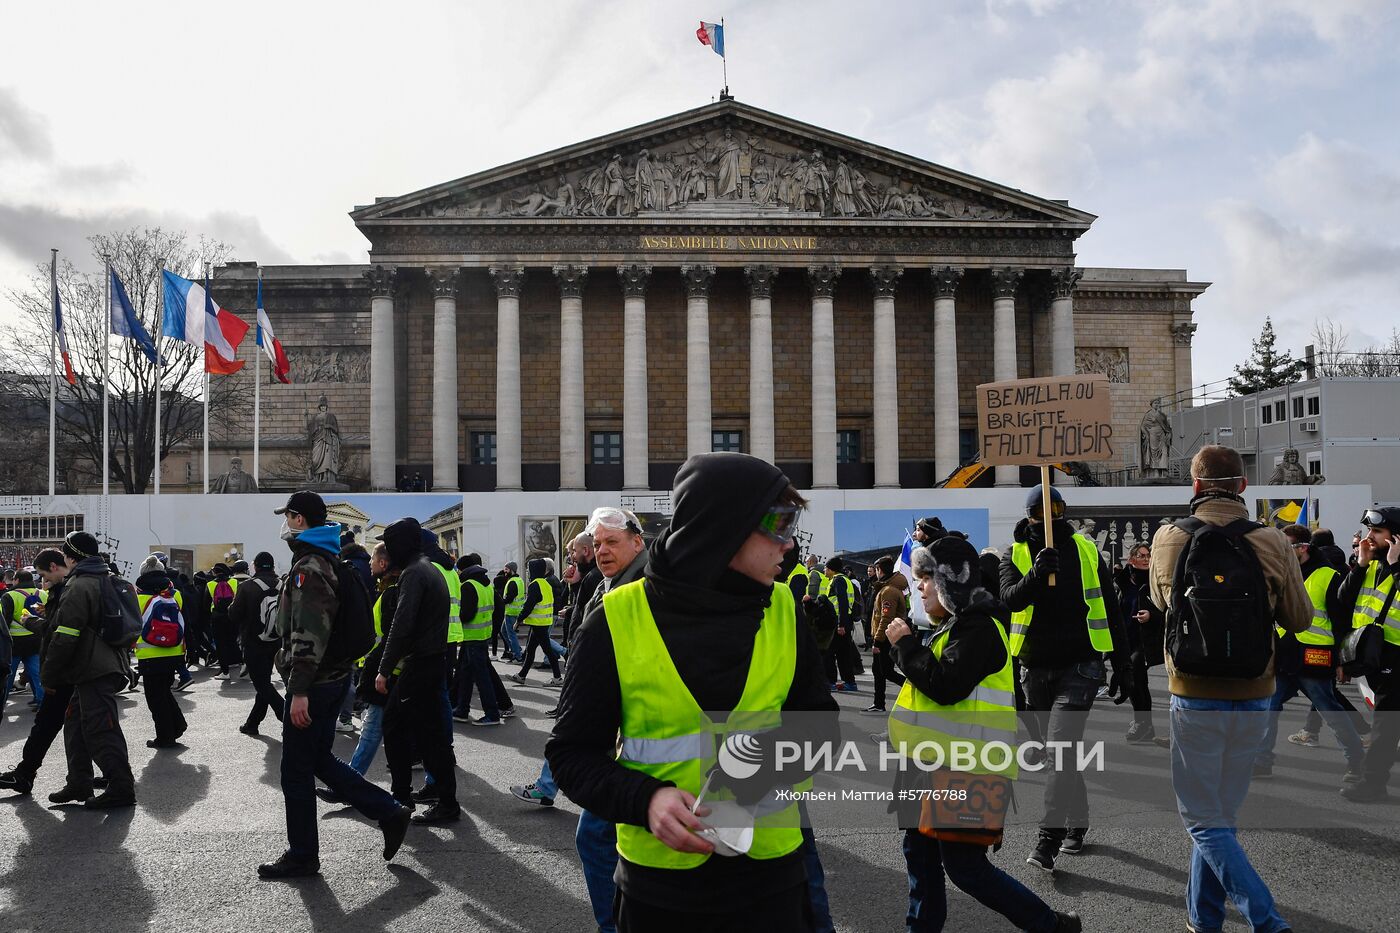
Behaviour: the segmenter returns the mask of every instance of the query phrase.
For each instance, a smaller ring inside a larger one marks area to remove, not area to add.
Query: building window
[[[837,438],[837,464],[861,463],[861,432],[857,430],[839,430]]]
[[[592,432],[590,436],[591,440],[592,461],[593,465],[620,465],[622,461],[622,433],[615,431],[605,431],[601,432]]]
[[[742,452],[742,431],[712,431],[712,452]]]
[[[1287,418],[1286,400],[1280,399],[1274,405],[1274,411],[1275,421],[1280,422],[1284,422]]]
[[[1308,417],[1317,417],[1320,413],[1320,397],[1317,395],[1311,395],[1306,397],[1306,412]]]
[[[968,464],[979,455],[978,434],[976,428],[959,428],[959,464]]]
[[[1267,425],[1273,423],[1273,406],[1270,404],[1266,404],[1260,407],[1260,419],[1262,424]]]
[[[495,432],[471,432],[470,441],[471,463],[475,465],[494,465],[497,461],[497,437]]]
[[[1292,417],[1296,420],[1304,417],[1304,398],[1301,396],[1294,396],[1292,399]]]
[[[1322,457],[1320,453],[1310,453],[1307,457],[1307,471],[1309,476],[1320,476],[1322,473]]]

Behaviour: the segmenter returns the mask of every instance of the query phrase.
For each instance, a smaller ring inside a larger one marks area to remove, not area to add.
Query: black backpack
[[[333,564],[337,578],[337,596],[338,606],[324,658],[329,662],[352,662],[366,656],[375,643],[375,636],[370,599],[362,579],[352,563],[334,558]]]
[[[1176,670],[1194,676],[1247,679],[1259,677],[1267,669],[1274,650],[1274,627],[1265,577],[1252,547],[1245,540],[1246,535],[1264,526],[1242,518],[1224,526],[1215,526],[1194,517],[1177,521],[1174,526],[1191,535],[1178,558],[1173,579],[1172,596],[1166,618],[1166,650]]]

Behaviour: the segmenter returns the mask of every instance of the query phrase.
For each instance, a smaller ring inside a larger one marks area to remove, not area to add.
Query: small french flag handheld
[[[722,24],[702,22],[696,32],[697,37],[701,44],[708,46],[717,54],[724,58],[724,28]]]

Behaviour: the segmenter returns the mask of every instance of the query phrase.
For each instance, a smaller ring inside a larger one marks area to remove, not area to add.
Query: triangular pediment
[[[1014,222],[1087,228],[1095,216],[1055,202],[728,99],[704,107],[356,209],[351,216],[362,227],[399,221],[492,219],[631,218],[638,221],[692,217],[780,220],[808,217],[852,222],[949,223]]]

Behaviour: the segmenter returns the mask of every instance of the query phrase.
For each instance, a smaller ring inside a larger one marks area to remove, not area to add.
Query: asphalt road
[[[382,863],[378,830],[348,811],[321,806],[321,878],[288,883],[259,882],[254,868],[284,848],[276,723],[269,719],[258,739],[237,733],[253,694],[247,682],[222,683],[199,673],[194,688],[180,699],[190,723],[186,750],[154,752],[143,744],[154,732],[139,693],[123,698],[123,721],[141,803],[134,809],[103,814],[47,805],[46,795],[63,784],[62,748],[52,749],[32,796],[0,796],[0,931],[304,931],[588,931],[594,928],[572,838],[578,809],[562,798],[552,810],[525,805],[507,795],[506,785],[533,781],[551,721],[543,716],[558,692],[542,686],[511,688],[522,716],[495,730],[458,725],[456,742],[463,821],[443,827],[414,828],[393,864]],[[1336,799],[1342,756],[1325,736],[1323,749],[1301,749],[1281,741],[1275,780],[1254,786],[1250,805],[1309,815],[1293,828],[1241,833],[1249,854],[1297,931],[1393,931],[1400,925],[1400,800],[1362,808]],[[1168,765],[1165,749],[1135,749],[1123,766],[1089,779],[1096,823],[1083,856],[1063,857],[1053,878],[1025,865],[1042,778],[1026,775],[1016,787],[1023,806],[994,861],[1062,910],[1077,909],[1091,931],[1175,931],[1185,930],[1184,894],[1189,843],[1169,803],[1145,791]],[[907,887],[897,834],[873,807],[869,823],[817,830],[837,930],[877,933],[901,929]],[[1003,919],[955,889],[951,890],[948,930],[1010,930]],[[14,766],[31,720],[23,696],[10,702],[0,727],[0,764]],[[1092,720],[1117,757],[1128,710],[1104,704]],[[858,712],[871,701],[866,692],[840,698],[849,728],[877,731],[882,721]],[[355,738],[340,736],[336,747],[348,759]],[[387,786],[381,755],[370,775]],[[1233,912],[1226,929],[1246,929]],[[1157,698],[1166,694],[1164,680],[1153,679]]]

